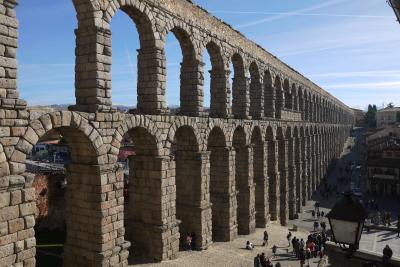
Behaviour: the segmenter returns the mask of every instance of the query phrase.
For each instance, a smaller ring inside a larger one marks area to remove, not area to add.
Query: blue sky
[[[400,27],[396,21],[393,12],[383,0],[326,0],[322,1],[310,0],[297,1],[289,0],[230,0],[228,6],[226,1],[194,0],[194,2],[233,26],[248,37],[331,93],[349,106],[364,108],[370,103],[380,105],[391,102],[400,105]],[[77,24],[74,9],[71,0],[43,0],[39,1],[22,1],[16,10],[20,23],[20,46],[18,51],[19,69],[19,89],[22,97],[32,105],[49,104],[74,103],[74,60],[75,39],[74,30]],[[135,26],[128,16],[119,11],[112,21],[113,43],[113,64],[112,68],[113,86],[113,103],[131,106],[136,105],[136,51],[139,47],[138,36]],[[178,42],[173,35],[168,34],[166,50],[168,71],[167,90],[168,105],[179,105],[179,72],[182,55]],[[206,106],[209,102],[209,76],[206,72],[206,83],[205,88]],[[204,58],[207,70],[212,68],[206,52]]]

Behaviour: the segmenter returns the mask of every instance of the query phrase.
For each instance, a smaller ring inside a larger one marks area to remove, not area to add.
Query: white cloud
[[[282,15],[286,17],[287,16],[307,16],[328,17],[334,17],[355,18],[376,19],[389,19],[393,20],[393,16],[373,15],[350,14],[342,14],[320,13],[305,13],[301,12],[297,13],[293,12],[270,12],[248,11],[228,11],[220,10],[222,11],[216,10],[218,11],[211,11],[211,13],[218,14],[229,14],[236,15],[234,14],[253,15],[277,15],[281,16]],[[285,17],[281,17],[279,18],[283,18]]]
[[[345,0],[333,0],[329,1],[326,1],[323,3],[296,10],[289,12],[280,13],[275,15],[271,16],[261,19],[241,24],[235,26],[235,28],[244,28],[257,25],[276,20],[282,19],[306,12],[320,9],[334,5],[347,1]]]
[[[306,74],[307,77],[312,78],[340,78],[361,77],[375,77],[392,78],[396,78],[400,77],[400,70],[375,70],[373,71],[362,71],[336,72],[326,73],[310,74]]]
[[[400,81],[392,81],[390,82],[375,82],[355,83],[346,83],[338,84],[324,85],[323,88],[338,89],[351,89],[376,90],[380,89],[389,90],[399,91],[400,85]]]

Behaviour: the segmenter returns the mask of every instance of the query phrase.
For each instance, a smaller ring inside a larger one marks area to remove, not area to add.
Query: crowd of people
[[[310,259],[315,258],[322,258],[324,255],[324,249],[325,243],[328,239],[326,233],[323,229],[321,232],[310,233],[305,241],[303,238],[298,238],[290,232],[286,236],[288,243],[288,247],[291,247],[292,249],[293,256],[298,259],[302,267],[307,263],[308,267],[310,263]],[[282,265],[278,262],[273,264],[271,259],[276,258],[278,246],[274,244],[271,248],[272,258],[267,257],[265,253],[257,254],[254,259],[254,267],[278,267]],[[262,246],[268,245],[268,241],[269,237],[267,231],[264,231],[263,237],[263,241]],[[247,240],[246,245],[246,249],[250,250],[254,250],[254,244]],[[290,249],[286,249],[287,253]]]

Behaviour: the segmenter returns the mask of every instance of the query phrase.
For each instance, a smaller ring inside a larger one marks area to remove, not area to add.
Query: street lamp
[[[338,244],[343,246],[344,249],[349,251],[350,255],[359,248],[359,242],[360,240],[364,222],[367,216],[367,213],[363,206],[357,201],[353,200],[351,192],[346,192],[343,199],[338,202],[327,215],[332,232],[333,236],[333,241]],[[348,245],[348,248],[345,246]]]
[[[400,0],[387,0],[388,4],[392,7],[394,11],[398,21],[400,22]]]

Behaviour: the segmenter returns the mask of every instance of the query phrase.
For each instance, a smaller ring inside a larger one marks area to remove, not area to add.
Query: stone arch
[[[171,221],[175,221],[175,208],[167,210],[165,201],[172,198],[175,199],[175,192],[168,192],[166,182],[169,178],[170,169],[175,169],[171,162],[169,156],[164,156],[162,145],[158,138],[159,133],[150,120],[145,120],[144,116],[132,116],[125,119],[124,123],[118,129],[115,139],[129,138],[135,149],[135,154],[128,157],[129,175],[129,179],[123,181],[127,183],[128,198],[126,201],[126,239],[132,243],[132,251],[135,256],[143,259],[162,260],[168,258],[158,250],[158,246],[162,246],[164,232],[155,230],[161,226],[165,227],[163,220],[166,217]],[[176,236],[172,236],[169,242],[173,243]],[[143,238],[143,236],[152,236],[151,239]],[[121,141],[116,142],[116,146],[120,146]],[[163,212],[168,213],[168,216],[163,216]],[[175,255],[171,255],[167,257],[172,257]]]
[[[230,103],[227,89],[229,86],[227,74],[225,67],[225,63],[223,55],[222,46],[213,40],[209,40],[205,47],[207,51],[210,56],[211,64],[212,68],[210,72],[211,77],[210,88],[210,116],[215,117],[226,117],[228,113],[228,103]]]
[[[264,85],[264,116],[270,118],[274,118],[275,116],[275,97],[276,97],[274,88],[272,82],[273,82],[271,74],[269,70],[265,70],[263,79]]]
[[[93,195],[101,195],[102,185],[108,186],[108,182],[102,182],[102,175],[106,175],[106,181],[108,181],[108,174],[103,174],[99,164],[107,164],[107,150],[100,135],[87,119],[74,112],[63,111],[44,114],[29,123],[23,136],[21,136],[10,160],[24,164],[27,156],[38,142],[50,132],[60,134],[66,142],[70,149],[71,161],[65,166],[66,172],[65,210],[66,236],[63,255],[63,264],[68,266],[85,265],[95,265],[94,258],[99,253],[97,240],[101,240],[103,229],[111,226],[103,222],[109,217],[102,214],[101,207],[105,204]],[[116,228],[115,237],[109,239],[117,245],[124,245],[123,227],[118,227],[118,234]],[[116,203],[109,208],[119,209],[120,205]],[[111,251],[114,247],[100,251],[106,253]],[[109,170],[105,172],[115,177],[115,173]],[[32,186],[26,183],[25,187],[28,191]],[[85,196],[85,205],[82,205],[82,196]],[[21,215],[21,219],[31,214],[27,213]],[[89,224],[86,218],[92,217]],[[26,239],[35,237],[27,235]],[[115,220],[115,223],[120,223],[120,220]],[[93,233],[93,229],[99,230]],[[126,248],[130,246],[125,244]]]
[[[262,117],[264,112],[263,111],[263,93],[262,89],[261,78],[259,68],[256,62],[252,62],[250,65],[249,70],[251,80],[250,85],[250,116],[254,119],[258,119]]]
[[[293,88],[291,88],[289,79],[285,78],[287,79],[284,79],[283,87],[285,103],[284,108],[288,109],[292,109],[293,107],[293,95],[291,89]]]
[[[211,215],[211,208],[208,204],[210,197],[209,179],[208,172],[205,171],[209,161],[209,153],[199,153],[199,146],[196,134],[193,128],[187,125],[183,125],[175,131],[174,145],[171,150],[175,157],[176,169],[175,173],[176,193],[176,217],[181,222],[179,226],[180,238],[182,248],[185,243],[186,233],[195,233],[197,238],[196,243],[196,249],[202,249],[207,247],[211,242],[211,230],[207,218],[210,219]],[[204,206],[206,208],[198,208]]]
[[[266,160],[265,154],[264,143],[264,139],[261,130],[259,126],[255,126],[252,131],[251,139],[251,143],[253,147],[253,166],[252,164],[253,171],[254,181],[256,185],[255,192],[255,199],[256,221],[256,226],[260,228],[265,228],[268,219],[268,181],[266,178],[265,173],[266,173],[264,161]]]
[[[120,1],[115,0],[106,2],[93,2],[95,7],[92,18],[87,21],[86,15],[78,16],[78,19],[85,20],[79,23],[80,26],[76,32],[77,37],[76,70],[76,97],[77,101],[73,109],[79,111],[91,112],[102,111],[108,112],[112,108],[111,91],[111,68],[112,56],[110,21],[118,10],[120,10],[128,15],[135,24],[139,34],[140,44],[140,48],[138,52],[137,109],[139,113],[152,114],[163,114],[167,112],[165,97],[165,74],[165,55],[163,50],[160,31],[156,27],[156,19],[148,5],[143,2],[133,1]],[[94,69],[88,69],[87,64],[87,58],[92,58],[92,62],[98,62]],[[149,80],[155,81],[149,84]],[[92,43],[87,41],[93,39]],[[99,13],[102,17],[98,18]],[[156,75],[157,79],[153,79]]]
[[[210,195],[212,214],[212,241],[232,241],[237,235],[237,229],[236,216],[237,210],[236,205],[236,196],[232,182],[234,178],[231,173],[231,165],[234,160],[234,157],[231,150],[227,146],[226,134],[221,126],[212,126],[211,130],[207,135],[207,150],[210,151]]]
[[[215,129],[213,128],[217,128],[221,130],[224,136],[225,143],[224,146],[228,146],[228,143],[230,143],[230,134],[229,130],[227,130],[223,121],[223,120],[218,119],[214,119],[210,118],[208,126],[204,134],[204,146],[202,150],[206,150],[205,149],[208,145],[209,140],[211,132]]]
[[[164,40],[169,32],[171,32],[179,42],[182,54],[182,59],[180,73],[180,115],[199,116],[204,111],[204,107],[200,103],[204,101],[200,85],[203,81],[200,81],[200,74],[202,73],[203,69],[199,56],[199,52],[196,49],[195,43],[190,34],[190,29],[182,23],[175,22],[175,20],[171,20],[171,25],[165,30],[167,30],[164,36]],[[166,65],[168,67],[168,61]]]
[[[90,164],[96,164],[102,155],[107,153],[106,145],[104,144],[101,136],[93,126],[89,124],[88,120],[81,116],[79,113],[67,111],[61,111],[57,112],[44,114],[37,119],[30,122],[25,133],[21,138],[17,145],[16,149],[11,157],[11,161],[22,153],[25,155],[21,160],[21,162],[25,162],[25,157],[30,154],[33,147],[45,134],[54,129],[59,133],[65,135],[65,138],[69,139],[70,143],[75,145],[72,141],[76,138],[76,147],[72,147],[72,149],[79,154],[73,155],[70,155],[76,159],[80,157],[80,161]],[[85,153],[80,147],[78,139],[86,139],[86,145],[81,143],[82,147],[91,146],[94,154],[85,156],[79,153]]]
[[[179,117],[179,119],[176,119],[169,129],[165,146],[166,148],[171,149],[172,145],[177,141],[175,139],[177,130],[183,126],[187,126],[192,129],[193,132],[195,136],[196,144],[197,148],[195,150],[200,151],[204,150],[201,133],[199,128],[198,130],[198,126],[194,118],[186,117]]]
[[[237,214],[238,234],[249,234],[255,230],[254,196],[254,190],[252,168],[251,169],[252,161],[252,154],[251,147],[248,146],[245,128],[237,126],[233,134],[232,144],[235,150],[235,175],[236,191],[238,191],[237,198]]]
[[[119,126],[116,131],[112,139],[112,145],[111,152],[114,156],[118,155],[121,144],[123,138],[127,133],[133,129],[138,128],[142,128],[147,131],[149,135],[153,136],[156,144],[155,149],[151,154],[161,156],[165,155],[164,150],[164,145],[162,141],[162,132],[153,121],[146,117],[142,115],[127,115],[124,120]],[[167,142],[165,147],[169,148],[171,143]]]
[[[120,10],[127,14],[133,21],[137,28],[141,45],[141,49],[144,49],[146,47],[155,47],[156,45],[157,36],[156,33],[159,32],[155,25],[156,19],[150,8],[147,4],[143,3],[138,3],[134,1],[123,1],[113,0],[109,5],[105,12],[103,12],[103,18],[105,23],[109,24],[114,16],[118,10]]]
[[[249,100],[249,93],[247,89],[248,85],[248,81],[247,81],[243,58],[239,53],[234,53],[232,57],[231,56],[231,60],[233,67],[234,73],[232,86],[233,94],[232,109],[233,115],[237,118],[245,118],[248,116],[249,110],[248,104]]]

